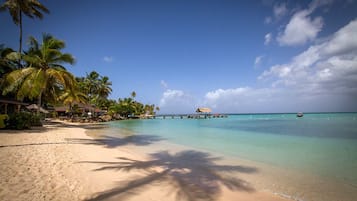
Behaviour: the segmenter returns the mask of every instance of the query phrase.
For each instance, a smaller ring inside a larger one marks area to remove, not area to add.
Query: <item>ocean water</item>
[[[157,136],[175,144],[183,145],[231,157],[235,157],[301,172],[305,172],[340,181],[349,185],[357,186],[357,113],[324,113],[322,114],[306,114],[301,118],[297,118],[295,114],[262,114],[230,115],[226,118],[196,119],[173,119],[169,118],[163,119],[139,120],[130,120],[114,122],[110,122],[106,135],[142,135]],[[124,130],[129,132],[117,132],[116,129]]]

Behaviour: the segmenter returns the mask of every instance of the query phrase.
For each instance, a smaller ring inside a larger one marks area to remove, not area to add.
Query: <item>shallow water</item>
[[[148,136],[155,141],[154,135],[168,142],[207,151],[232,158],[239,158],[254,161],[283,169],[292,170],[296,173],[311,175],[353,186],[357,186],[357,113],[326,113],[324,114],[305,114],[303,118],[296,118],[296,114],[231,115],[227,118],[197,119],[173,119],[133,120],[110,122],[108,128],[100,133],[104,135],[121,137],[128,136]]]

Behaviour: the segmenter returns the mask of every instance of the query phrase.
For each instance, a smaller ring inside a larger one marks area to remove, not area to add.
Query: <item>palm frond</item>
[[[20,21],[20,15],[18,2],[15,0],[7,0],[1,5],[0,10],[1,11],[3,11],[8,10],[12,18],[13,22],[17,25],[19,25]]]
[[[29,77],[37,70],[34,68],[26,68],[24,69],[19,69],[11,72],[5,76],[4,83],[3,95],[5,95],[9,93],[9,92],[13,92],[18,90],[28,77]],[[30,90],[29,88],[26,90]]]
[[[35,18],[36,17],[42,20],[43,16],[42,12],[49,13],[49,10],[44,6],[36,0],[23,0],[18,2],[21,8],[21,11],[27,16],[31,18]]]

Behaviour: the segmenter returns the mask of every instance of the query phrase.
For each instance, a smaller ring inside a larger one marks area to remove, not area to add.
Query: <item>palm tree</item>
[[[66,63],[73,64],[74,60],[73,56],[69,54],[60,52],[65,46],[64,41],[59,40],[48,34],[43,34],[42,43],[41,45],[34,37],[30,37],[29,42],[30,47],[26,54],[23,57],[28,66],[28,67],[16,70],[6,75],[5,79],[6,85],[2,94],[6,94],[15,90],[17,99],[22,99],[25,97],[32,99],[37,98],[38,106],[41,106],[42,95],[48,95],[51,91],[55,96],[58,90],[58,89],[66,91],[67,90],[73,90],[76,85],[75,77],[61,65]]]
[[[84,93],[80,92],[78,88],[74,88],[72,89],[67,89],[64,93],[59,96],[58,100],[62,102],[64,105],[68,105],[71,113],[73,112],[72,109],[72,104],[75,103],[79,104],[80,103],[86,104],[87,102],[87,97]]]
[[[136,92],[134,91],[131,93],[131,97],[134,99],[136,96]]]
[[[125,98],[123,99],[119,99],[117,105],[116,103],[114,107],[112,107],[116,112],[117,113],[126,118],[130,115],[135,114],[136,110],[135,103],[132,98]]]
[[[98,91],[98,95],[103,98],[107,98],[110,94],[112,91],[112,87],[111,89],[112,82],[109,81],[109,77],[105,76],[103,76],[99,81]]]
[[[3,91],[3,86],[6,73],[7,74],[13,71],[17,68],[18,57],[18,53],[13,50],[10,48],[5,47],[5,45],[0,45],[0,91]],[[13,94],[7,94],[7,97],[13,97]],[[3,94],[0,94],[0,98],[2,95]]]
[[[19,42],[19,51],[18,51],[21,55],[22,51],[22,34],[23,30],[22,25],[22,18],[23,14],[27,16],[32,19],[36,17],[42,20],[43,16],[42,12],[49,13],[49,10],[37,0],[6,0],[0,7],[0,11],[8,10],[11,16],[14,23],[18,26],[19,26],[20,31]]]
[[[82,80],[83,82],[82,90],[83,88],[88,97],[90,102],[93,103],[95,102],[96,96],[98,90],[99,80],[98,82],[99,76],[99,74],[95,71],[93,71],[89,73],[91,74],[87,74],[85,78]]]
[[[106,108],[106,110],[109,106],[108,99],[107,99],[111,92],[112,92],[112,87],[111,89],[112,82],[109,81],[109,77],[105,76],[101,76],[95,71],[91,71],[93,72],[87,73],[86,77],[77,77],[76,79],[78,83],[79,87],[79,90],[87,96],[90,103],[102,108]]]
[[[112,91],[111,84],[112,86],[112,84],[107,76],[101,76],[100,79],[97,80],[97,84],[98,83],[96,87],[95,96],[93,101],[98,107],[102,108],[102,109],[106,107],[105,104],[106,106],[107,99],[110,94]]]
[[[14,57],[16,61],[16,56],[17,54],[10,48],[5,47],[4,45],[0,45],[0,79],[7,73],[8,73],[14,70],[16,67],[15,62],[14,64]]]

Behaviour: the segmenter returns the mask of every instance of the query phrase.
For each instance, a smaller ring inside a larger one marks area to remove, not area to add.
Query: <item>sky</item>
[[[227,0],[85,0],[70,1],[38,0],[50,10],[50,14],[44,16],[43,20],[24,18],[24,47],[29,36],[34,36],[40,40],[42,33],[49,33],[67,43],[63,52],[71,53],[76,59],[75,65],[65,67],[76,76],[84,76],[94,70],[110,79],[113,91],[109,98],[114,99],[129,97],[132,91],[136,92],[138,101],[160,107],[160,113],[193,113],[197,107],[210,107],[214,113],[268,113],[291,112],[357,112],[357,0],[349,0],[278,1],[272,0],[249,1]],[[7,12],[0,12],[0,43],[17,50],[19,30]]]

